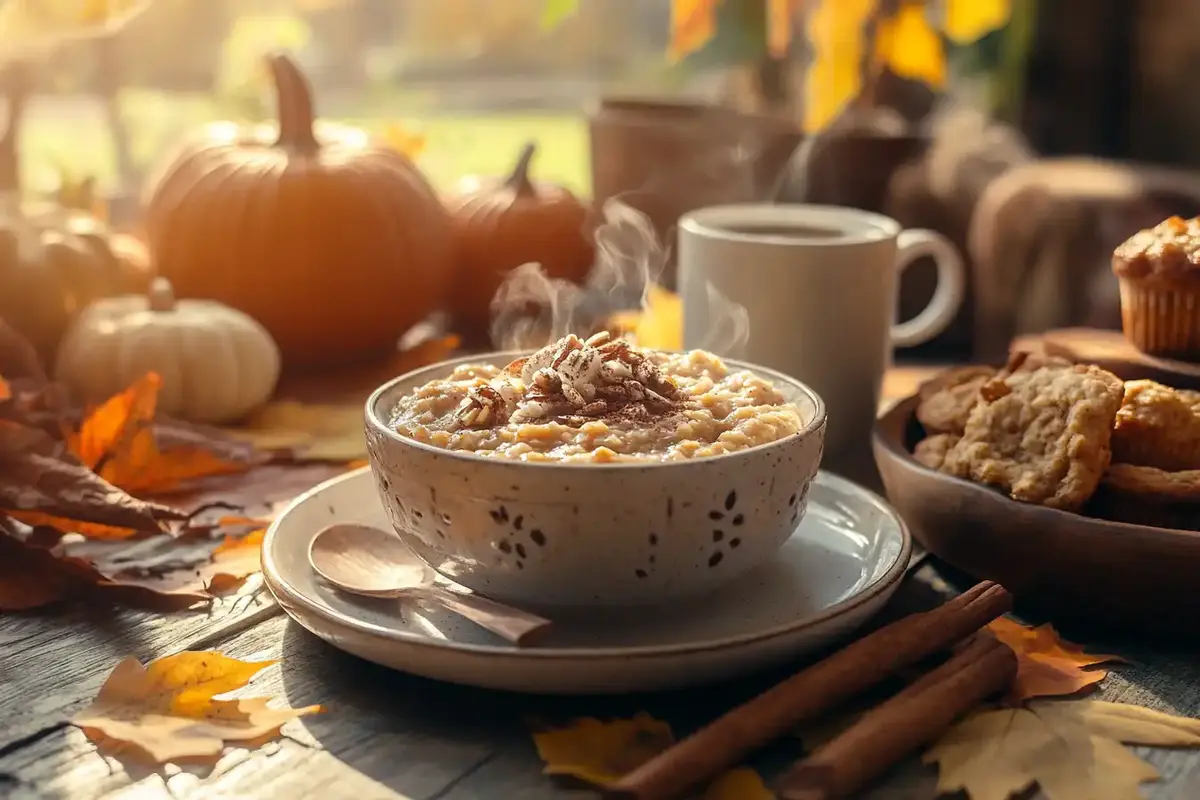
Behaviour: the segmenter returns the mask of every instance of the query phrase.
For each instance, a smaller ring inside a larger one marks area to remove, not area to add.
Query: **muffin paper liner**
[[[1138,349],[1145,354],[1200,362],[1200,287],[1163,288],[1147,286],[1137,281],[1121,278],[1119,282],[1124,336]]]

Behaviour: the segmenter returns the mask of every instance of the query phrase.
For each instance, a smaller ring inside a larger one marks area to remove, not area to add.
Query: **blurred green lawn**
[[[388,115],[366,107],[352,110],[341,120],[375,131],[391,123],[399,123],[409,132],[426,136],[426,147],[417,162],[439,189],[451,190],[464,175],[504,175],[510,170],[522,145],[532,139],[540,144],[532,171],[536,179],[560,182],[581,194],[590,194],[590,161],[586,121],[582,114],[544,112],[465,115],[419,113]],[[100,104],[91,98],[43,97],[33,101],[22,130],[22,168],[27,187],[37,192],[53,190],[61,168],[71,175],[92,174],[108,189],[117,183],[111,138]],[[136,91],[122,94],[122,112],[130,129],[133,161],[143,171],[165,156],[179,139],[205,122],[223,117],[209,98]]]

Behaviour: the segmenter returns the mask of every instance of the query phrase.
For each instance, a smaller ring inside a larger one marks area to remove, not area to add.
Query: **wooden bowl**
[[[920,398],[913,396],[899,403],[878,420],[873,431],[873,453],[888,497],[904,518],[915,538],[937,557],[969,575],[1002,583],[1023,603],[1031,604],[1057,617],[1107,623],[1140,630],[1150,628],[1197,636],[1200,628],[1187,622],[1200,612],[1200,533],[1107,521],[1012,500],[995,489],[942,474],[915,461],[911,451],[924,433],[914,414]]]

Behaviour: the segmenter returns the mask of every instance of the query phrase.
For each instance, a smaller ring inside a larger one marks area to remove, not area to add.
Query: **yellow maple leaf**
[[[864,51],[864,25],[877,4],[875,0],[823,0],[808,15],[807,36],[815,51],[805,77],[804,114],[803,127],[806,132],[814,132],[822,129],[832,122],[847,104],[857,96],[862,86],[861,64]]]
[[[938,763],[939,775],[937,789],[939,793],[966,792],[969,797],[981,799],[1005,798],[1022,793],[1037,783],[1049,798],[1140,798],[1139,784],[1159,778],[1157,770],[1121,745],[1126,744],[1167,747],[1200,747],[1200,720],[1174,716],[1133,705],[1096,701],[1038,701],[1021,708],[990,709],[975,712],[952,727],[924,754],[926,763]]]
[[[425,151],[427,144],[427,137],[423,134],[411,132],[404,126],[398,123],[389,123],[383,129],[383,140],[390,147],[407,156],[410,160],[414,160]]]
[[[609,321],[609,328],[617,335],[632,334],[638,346],[659,350],[672,351],[682,350],[682,300],[674,293],[656,284],[650,286],[647,291],[643,309],[639,311],[624,311],[614,315]]]
[[[933,88],[940,88],[945,85],[947,71],[946,58],[942,41],[938,33],[929,22],[924,2],[909,2],[901,5],[893,15],[881,21],[876,31],[875,48],[875,57],[878,62],[887,65],[897,76],[922,82]]]
[[[1004,26],[1010,18],[1012,10],[1012,0],[944,0],[944,13],[942,30],[950,40],[956,44],[967,44],[976,41],[983,36]]]
[[[570,726],[533,733],[535,748],[545,764],[545,774],[571,776],[598,786],[614,782],[674,743],[669,725],[641,712],[632,718],[607,721],[591,718],[577,719]]]
[[[668,47],[668,54],[671,61],[676,62],[701,49],[715,37],[717,29],[717,6],[720,0],[671,0],[670,40]]]
[[[112,748],[128,748],[158,764],[177,760],[216,759],[228,743],[257,743],[277,735],[284,722],[323,710],[317,705],[300,708],[267,708],[268,698],[218,699],[214,696],[238,689],[275,661],[245,662],[215,652],[189,651],[154,661],[144,666],[132,655],[118,663],[91,704],[71,720],[94,742]]]
[[[712,782],[702,796],[702,800],[774,800],[775,794],[768,789],[760,776],[756,771],[746,768],[736,768],[721,775]]]
[[[638,713],[633,718],[604,721],[593,718],[577,719],[568,726],[534,733],[533,738],[539,755],[545,764],[545,774],[570,776],[600,787],[611,784],[671,746],[675,741],[669,725],[645,713]],[[747,768],[738,768],[726,772],[714,779],[703,796],[703,800],[769,800],[772,796],[756,772]]]

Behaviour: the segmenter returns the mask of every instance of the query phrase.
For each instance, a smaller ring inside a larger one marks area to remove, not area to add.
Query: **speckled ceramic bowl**
[[[497,353],[442,362],[398,377],[375,391],[366,404],[366,433],[371,469],[395,532],[424,560],[448,578],[482,594],[517,605],[550,608],[650,605],[700,595],[769,560],[792,534],[806,509],[808,490],[821,461],[826,423],[825,405],[814,391],[781,373],[732,360],[728,365],[751,370],[769,380],[800,408],[805,426],[800,432],[766,445],[715,457],[673,462],[598,464],[527,463],[444,450],[403,437],[388,427],[389,418],[401,396],[465,363],[506,364],[525,353]]]

